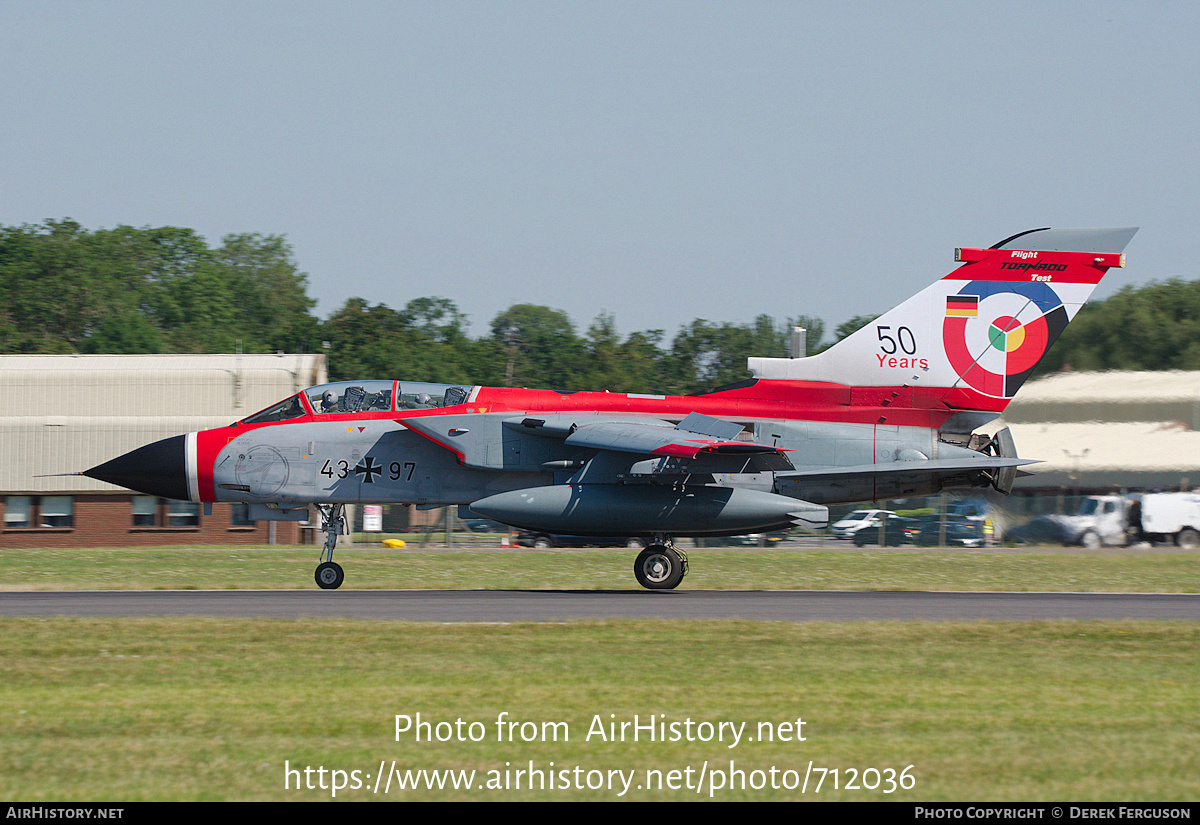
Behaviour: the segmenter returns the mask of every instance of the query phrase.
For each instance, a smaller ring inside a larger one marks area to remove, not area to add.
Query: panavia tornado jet
[[[957,269],[821,354],[799,359],[748,358],[751,379],[695,396],[553,391],[382,380],[346,381],[315,386],[231,425],[161,440],[83,472],[90,477],[155,496],[199,502],[248,502],[253,520],[306,519],[310,504],[321,509],[326,539],[315,577],[320,588],[338,588],[345,575],[333,557],[346,503],[400,503],[426,507],[454,505],[513,526],[550,533],[655,537],[634,562],[635,577],[646,589],[675,589],[687,572],[687,560],[671,537],[723,536],[826,524],[828,504],[925,495],[950,487],[989,486],[1008,493],[1022,463],[1006,428],[990,436],[974,432],[999,415],[1110,267],[1124,267],[1123,250],[1137,228],[1064,230],[1040,229],[1015,235],[989,248],[955,250]]]

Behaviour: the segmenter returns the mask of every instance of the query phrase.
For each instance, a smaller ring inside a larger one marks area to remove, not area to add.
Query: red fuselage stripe
[[[200,501],[215,501],[214,465],[221,450],[236,437],[254,429],[327,421],[393,420],[403,425],[404,419],[448,414],[501,412],[528,413],[628,414],[681,419],[693,411],[733,421],[783,420],[938,428],[960,409],[1002,411],[1007,399],[990,398],[967,388],[857,387],[821,382],[776,381],[763,379],[751,385],[700,396],[671,396],[646,398],[618,393],[594,392],[561,393],[557,391],[482,387],[472,403],[441,409],[306,416],[286,421],[252,425],[241,424],[198,432],[196,439],[196,480]],[[456,454],[462,461],[462,452],[414,428],[408,428]],[[905,398],[908,404],[881,404],[899,395]],[[660,448],[660,454],[672,454],[682,446]],[[689,454],[695,452],[690,445],[684,449]]]

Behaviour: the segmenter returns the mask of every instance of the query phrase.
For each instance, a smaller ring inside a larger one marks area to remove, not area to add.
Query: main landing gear
[[[688,562],[685,554],[674,547],[671,537],[661,534],[656,534],[652,543],[640,552],[634,564],[635,577],[640,585],[650,590],[668,590],[676,588],[688,571]]]
[[[642,587],[652,590],[670,590],[676,588],[688,572],[688,563],[686,554],[674,547],[671,537],[664,534],[656,534],[652,542],[638,554],[634,566],[635,577]],[[314,577],[317,585],[322,589],[330,590],[339,588],[344,580],[344,572],[341,566],[333,561],[333,555],[338,535],[344,532],[345,522],[342,504],[320,506],[326,539]]]
[[[342,504],[319,506],[324,523],[323,528],[326,534],[326,541],[320,558],[321,562],[315,570],[315,583],[322,589],[338,589],[344,581],[344,572],[341,566],[333,561],[333,554],[338,535],[344,530],[345,522]]]

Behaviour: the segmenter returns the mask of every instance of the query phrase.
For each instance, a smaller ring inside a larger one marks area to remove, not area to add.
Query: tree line
[[[419,297],[398,310],[353,296],[324,320],[315,317],[306,279],[284,237],[249,233],[228,235],[212,247],[192,229],[120,227],[90,231],[71,220],[50,220],[38,225],[0,227],[0,353],[119,353],[326,352],[331,380],[372,377],[459,383],[676,394],[690,394],[748,378],[747,355],[785,357],[792,325],[808,329],[808,355],[821,351],[875,318],[861,315],[840,325],[826,342],[822,320],[801,314],[779,322],[764,313],[746,325],[695,319],[670,337],[661,329],[619,335],[613,314],[600,313],[581,334],[563,311],[532,304],[517,304],[497,314],[482,337],[471,337],[466,319],[451,299]],[[1059,369],[1200,369],[1200,282],[1173,281],[1126,289],[1106,301],[1086,306],[1039,367],[1039,373]]]
[[[192,230],[172,227],[135,229],[127,226],[89,232],[70,219],[34,226],[0,227],[0,351],[7,353],[201,353],[234,352],[239,345],[248,353],[312,346],[320,324],[310,313],[316,303],[306,295],[306,276],[297,271],[290,248],[282,237],[244,234],[229,235],[214,249]]]

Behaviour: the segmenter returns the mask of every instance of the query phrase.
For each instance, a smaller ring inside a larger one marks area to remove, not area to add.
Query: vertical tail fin
[[[937,400],[952,408],[1001,412],[1110,268],[1124,266],[1123,250],[1138,229],[1043,229],[1016,234],[988,249],[957,249],[954,256],[962,265],[937,282],[822,353],[803,359],[749,358],[749,368],[758,378],[830,382],[860,387],[890,387],[911,389],[917,398]]]

